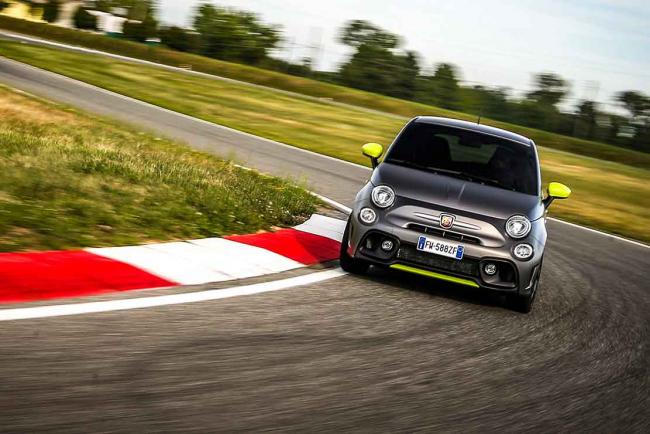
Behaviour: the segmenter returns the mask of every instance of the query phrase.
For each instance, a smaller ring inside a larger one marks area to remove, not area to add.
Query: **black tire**
[[[522,313],[530,313],[532,309],[536,296],[540,280],[541,270],[537,277],[533,286],[531,293],[527,295],[513,294],[507,294],[507,302],[510,308],[515,311]]]
[[[343,270],[350,273],[355,274],[363,274],[367,272],[369,268],[370,264],[366,262],[352,257],[348,255],[347,250],[351,223],[349,219],[344,232],[343,238],[341,243],[340,256],[340,265]]]

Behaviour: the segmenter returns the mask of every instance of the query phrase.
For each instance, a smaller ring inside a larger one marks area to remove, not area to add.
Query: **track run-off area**
[[[395,273],[375,270],[365,277],[344,275],[331,264],[224,282],[65,300],[66,310],[96,302],[124,303],[129,300],[211,293],[196,302],[159,304],[132,309],[86,311],[81,314],[26,318],[0,323],[0,418],[3,432],[51,431],[247,431],[267,429],[313,431],[510,431],[647,432],[650,422],[650,250],[646,246],[561,222],[548,221],[549,237],[540,292],[532,314],[523,315],[507,310],[498,296]],[[315,192],[346,206],[371,173],[365,168],[182,115],[0,57],[0,83],[97,114],[121,120],[270,174],[304,179]],[[0,310],[60,305],[60,301],[1,306]],[[254,291],[275,284],[273,291]]]

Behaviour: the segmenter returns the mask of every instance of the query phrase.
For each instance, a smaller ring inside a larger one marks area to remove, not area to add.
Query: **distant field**
[[[285,181],[236,168],[232,164],[163,139],[156,138],[104,120],[92,118],[0,87],[0,251],[59,249],[92,246],[110,246],[251,232],[276,226],[290,226],[301,222],[316,209],[316,200],[304,190]]]
[[[371,140],[388,145],[407,119],[366,112],[354,108],[342,107],[244,85],[198,77],[104,58],[19,44],[0,42],[0,53],[10,57],[164,107],[241,130],[321,153],[363,164],[368,163],[359,150],[361,144]],[[575,192],[570,200],[556,202],[552,208],[552,215],[572,221],[645,241],[650,240],[650,171],[621,164],[599,160],[548,148],[540,148],[545,182],[555,180],[567,183]]]
[[[555,202],[551,207],[551,215],[570,221],[650,243],[650,171],[584,157],[550,149],[540,149],[540,157],[542,161],[542,174],[545,183],[558,180],[567,184],[572,188],[573,194],[568,200]]]
[[[314,97],[330,99],[334,101],[371,109],[406,117],[411,117],[424,114],[451,117],[468,120],[475,120],[475,116],[418,103],[398,99],[336,85],[261,69],[167,49],[162,47],[151,47],[141,44],[80,31],[24,21],[0,16],[0,28],[48,39],[156,62],[172,66],[191,65],[194,70],[220,76],[294,92]],[[483,123],[507,129],[528,136],[539,145],[597,158],[650,169],[650,155],[597,142],[578,139],[488,119],[484,119]]]

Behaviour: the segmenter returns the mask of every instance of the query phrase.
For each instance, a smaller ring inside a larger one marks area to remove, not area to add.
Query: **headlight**
[[[366,224],[371,224],[375,222],[376,218],[376,213],[370,208],[364,208],[359,212],[359,217],[362,222]]]
[[[527,244],[520,244],[515,247],[513,251],[514,255],[517,259],[524,260],[528,259],[533,255],[534,251],[533,247],[531,245]]]
[[[531,229],[531,224],[527,217],[521,215],[517,215],[508,219],[506,223],[506,232],[511,238],[518,239],[523,238],[528,235]]]
[[[385,208],[389,207],[394,204],[395,197],[395,193],[390,187],[386,186],[376,186],[372,191],[372,201],[374,205],[380,208]]]

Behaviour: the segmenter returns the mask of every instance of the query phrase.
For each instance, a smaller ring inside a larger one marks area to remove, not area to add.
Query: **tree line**
[[[281,27],[264,23],[256,14],[246,11],[223,7],[210,3],[202,3],[195,9],[191,28],[158,25],[156,0],[97,0],[77,10],[74,19],[76,27],[84,29],[97,28],[96,17],[87,12],[89,8],[109,12],[122,7],[127,13],[123,34],[124,38],[144,43],[151,38],[160,38],[162,44],[173,49],[228,61],[239,62],[352,87],[389,96],[423,103],[575,137],[604,142],[650,153],[650,97],[639,91],[629,90],[617,93],[613,98],[628,115],[611,113],[592,100],[581,100],[567,111],[565,102],[570,93],[570,83],[557,74],[545,72],[533,75],[532,90],[517,98],[509,88],[492,88],[481,85],[463,85],[459,68],[450,63],[439,63],[426,73],[418,53],[403,48],[403,38],[366,21],[360,20],[349,21],[339,32],[338,41],[351,48],[353,53],[335,72],[315,71],[309,58],[293,63],[271,56],[283,41]],[[44,19],[51,22],[56,20],[60,4],[59,0],[50,0],[44,7]]]
[[[356,20],[347,23],[340,32],[339,42],[352,48],[355,52],[341,67],[334,78],[344,85],[365,90],[485,117],[580,138],[600,141],[650,152],[650,98],[641,92],[632,90],[619,92],[613,98],[627,112],[627,116],[617,115],[604,110],[597,102],[590,100],[581,100],[569,111],[560,109],[570,92],[569,82],[556,74],[546,72],[533,75],[532,90],[521,97],[515,97],[509,88],[490,88],[482,85],[466,86],[462,85],[458,68],[450,63],[440,63],[434,66],[432,73],[423,73],[419,55],[415,52],[401,49],[402,38],[366,21]]]

